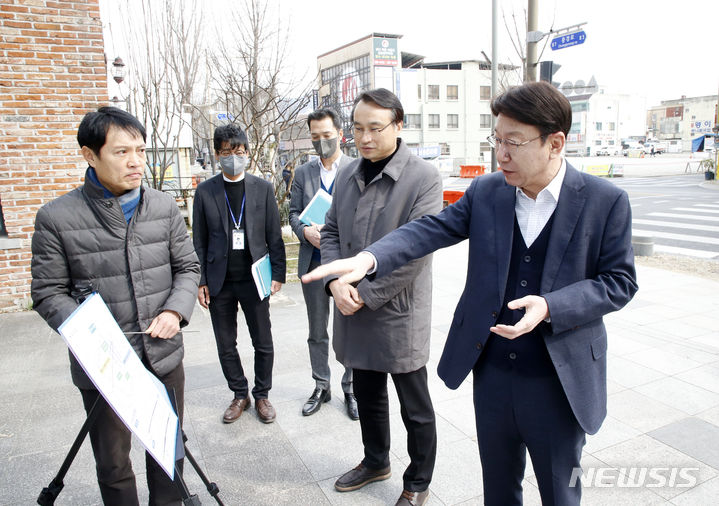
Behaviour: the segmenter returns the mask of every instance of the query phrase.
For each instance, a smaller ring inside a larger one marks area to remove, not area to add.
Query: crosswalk
[[[704,181],[690,175],[683,177],[672,176],[662,177],[655,177],[649,178],[645,177],[629,178],[623,178],[614,182],[618,185],[628,190],[633,189],[664,188],[675,188],[696,187]]]
[[[654,238],[654,251],[658,253],[676,254],[708,259],[719,259],[719,204],[700,203],[689,205],[683,203],[678,206],[662,211],[645,213],[633,219],[633,236],[650,236]]]

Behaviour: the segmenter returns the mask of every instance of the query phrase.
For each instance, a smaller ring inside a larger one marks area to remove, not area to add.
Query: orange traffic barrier
[[[483,175],[485,174],[486,168],[484,165],[460,165],[460,178],[472,178]]]
[[[443,193],[443,200],[445,204],[444,207],[453,204],[460,199],[463,195],[465,191],[449,190],[445,190]]]

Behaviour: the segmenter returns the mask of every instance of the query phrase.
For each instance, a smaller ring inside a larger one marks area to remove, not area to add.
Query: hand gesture
[[[549,312],[546,300],[542,296],[530,295],[508,302],[508,308],[514,310],[521,308],[525,308],[525,315],[513,326],[500,324],[490,328],[490,331],[502,337],[509,339],[514,339],[533,330],[538,324],[549,317]]]
[[[309,283],[316,280],[322,279],[327,276],[333,274],[342,275],[339,279],[342,283],[349,284],[362,280],[368,272],[374,268],[374,257],[370,254],[366,252],[361,252],[355,256],[350,258],[337,260],[320,266],[302,276],[302,283]]]

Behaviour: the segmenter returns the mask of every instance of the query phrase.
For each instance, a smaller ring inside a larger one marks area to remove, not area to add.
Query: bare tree
[[[135,113],[148,129],[148,154],[146,178],[151,187],[163,189],[168,170],[172,165],[179,170],[178,150],[183,129],[189,127],[192,96],[203,51],[201,45],[203,38],[203,16],[196,0],[135,0],[130,2],[118,2],[116,6],[122,19],[126,38],[126,51],[129,57],[131,101]]]
[[[282,183],[282,168],[278,160],[281,134],[292,131],[301,111],[307,107],[310,98],[311,82],[302,77],[296,78],[289,69],[288,52],[289,29],[283,25],[280,16],[273,22],[267,3],[259,0],[246,0],[242,11],[233,13],[229,32],[233,37],[221,39],[217,51],[210,54],[213,82],[218,104],[227,111],[229,121],[236,123],[247,131],[251,147],[250,172],[259,172],[267,179],[272,179],[280,205],[288,194]]]

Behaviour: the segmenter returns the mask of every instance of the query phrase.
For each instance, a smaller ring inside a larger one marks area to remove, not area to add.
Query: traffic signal
[[[541,61],[540,64],[540,80],[548,82],[558,88],[559,83],[553,83],[552,80],[554,74],[560,69],[561,65],[552,63],[554,61]]]

